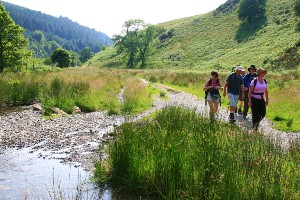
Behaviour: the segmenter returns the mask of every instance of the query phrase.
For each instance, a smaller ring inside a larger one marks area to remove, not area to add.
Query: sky
[[[114,34],[120,34],[124,22],[130,19],[141,19],[145,21],[145,23],[156,24],[172,20],[196,15],[206,13],[216,8],[220,5],[226,2],[226,0],[104,0],[106,1],[88,0],[81,1],[77,0],[3,0],[3,1],[18,5],[47,14],[48,14],[58,17],[60,16],[67,17],[73,21],[75,21],[82,25],[93,28],[106,34],[111,37]]]

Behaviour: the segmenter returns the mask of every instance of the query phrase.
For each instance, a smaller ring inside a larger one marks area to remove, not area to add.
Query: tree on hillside
[[[71,61],[70,66],[73,67],[80,66],[82,64],[79,57],[78,53],[73,51],[71,51],[69,52],[71,59]]]
[[[51,57],[52,63],[55,63],[58,67],[62,68],[67,67],[69,67],[71,63],[71,56],[68,51],[65,50],[61,48],[56,49],[52,54]]]
[[[133,19],[125,22],[123,26],[122,35],[114,35],[113,39],[117,48],[118,53],[125,53],[128,58],[127,65],[131,68],[133,68],[137,60],[141,60],[142,62],[141,66],[145,66],[148,52],[150,44],[154,39],[157,35],[158,31],[157,27],[153,25],[147,25],[143,20],[139,19]]]
[[[138,51],[137,41],[137,37],[138,31],[142,29],[144,26],[144,21],[140,19],[131,19],[133,20],[129,20],[124,23],[122,31],[123,35],[115,35],[113,36],[113,40],[115,43],[116,48],[117,46],[118,53],[125,53],[128,57],[127,65],[131,68],[133,68],[134,67],[136,55]]]
[[[238,17],[241,21],[252,22],[256,19],[260,17],[264,16],[265,12],[266,0],[241,0],[238,13]]]
[[[89,59],[93,57],[94,53],[93,53],[91,48],[90,47],[86,47],[80,52],[79,57],[80,61],[83,63],[84,63],[89,60]]]
[[[46,40],[43,32],[39,30],[35,30],[37,31],[34,31],[32,37],[36,40],[41,44],[44,44],[45,40]]]
[[[157,26],[151,25],[147,25],[145,29],[140,31],[138,35],[138,45],[140,56],[141,62],[142,62],[141,66],[144,67],[146,64],[147,55],[150,45],[151,42],[156,38],[158,34],[158,30]]]
[[[4,7],[0,1],[0,73],[2,73],[5,68],[9,68],[14,71],[18,71],[21,67],[25,65],[28,59],[31,55],[30,51],[27,49],[28,45],[28,41],[24,38],[24,30],[19,26],[15,24],[15,23],[6,11]]]

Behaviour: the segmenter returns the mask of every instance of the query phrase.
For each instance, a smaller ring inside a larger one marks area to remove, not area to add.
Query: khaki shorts
[[[220,98],[216,99],[212,99],[211,94],[210,96],[210,92],[208,92],[206,100],[207,98],[207,101],[209,101],[218,102],[216,103],[220,102]]]
[[[230,106],[235,107],[237,107],[239,96],[240,95],[235,95],[231,93],[228,93],[228,97],[230,102]]]

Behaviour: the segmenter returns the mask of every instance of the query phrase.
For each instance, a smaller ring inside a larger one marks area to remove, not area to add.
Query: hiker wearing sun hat
[[[250,86],[250,84],[253,79],[257,77],[256,70],[257,70],[255,66],[256,65],[251,65],[248,69],[248,71],[249,73],[245,75],[244,80],[244,91],[245,89],[244,93],[245,97],[244,95],[244,105],[243,114],[243,118],[246,119],[249,108],[248,103],[249,99],[248,98],[248,93]]]
[[[244,98],[244,88],[243,81],[240,76],[243,69],[243,67],[241,66],[237,66],[235,70],[235,72],[233,72],[226,78],[226,82],[224,86],[224,90],[223,95],[225,98],[226,94],[228,88],[228,96],[230,103],[230,113],[229,118],[230,122],[235,122],[235,112],[237,107],[240,91],[242,94],[242,98]]]
[[[258,68],[256,72],[257,74],[257,78],[251,81],[248,96],[249,99],[248,104],[252,111],[252,115],[253,127],[254,131],[257,131],[260,121],[265,117],[266,113],[266,107],[268,104],[269,99],[268,98],[268,88],[267,90],[268,85],[267,82],[264,78],[268,71],[262,68]]]

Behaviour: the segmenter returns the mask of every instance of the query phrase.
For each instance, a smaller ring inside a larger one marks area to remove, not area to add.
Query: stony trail
[[[99,159],[99,154],[105,156],[105,152],[100,152],[99,147],[103,145],[113,137],[112,133],[115,127],[120,125],[125,122],[125,116],[109,116],[104,112],[95,112],[83,114],[75,114],[50,120],[43,119],[40,113],[31,108],[20,112],[12,112],[0,117],[0,152],[7,148],[16,148],[21,149],[30,147],[30,153],[39,152],[38,156],[47,159],[58,159],[62,162],[77,166],[81,166],[87,170],[93,169],[93,161]],[[192,109],[204,116],[208,117],[208,106],[205,106],[205,101],[185,92],[175,92],[167,86],[157,84],[154,86],[167,92],[167,101],[156,96],[152,109],[128,118],[134,122],[166,106],[178,106]],[[272,123],[265,118],[260,125],[260,129],[263,134],[273,137],[281,143],[284,149],[288,147],[290,142],[298,142],[300,137],[300,133],[287,133],[278,131],[272,128]],[[248,116],[246,120],[237,115],[237,125],[246,130],[251,130],[251,116]],[[229,112],[221,107],[216,119],[228,122],[228,118]],[[144,80],[145,84],[149,83]]]

